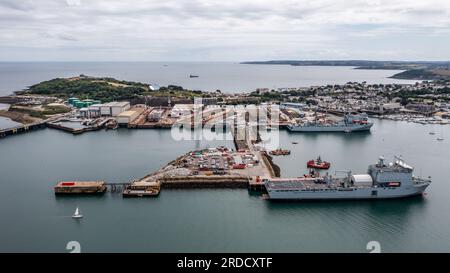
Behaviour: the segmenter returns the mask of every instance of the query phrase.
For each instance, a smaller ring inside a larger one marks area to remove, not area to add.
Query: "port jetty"
[[[238,188],[258,192],[265,192],[265,187],[262,179],[270,179],[279,176],[279,167],[273,163],[270,155],[258,145],[258,132],[252,132],[251,127],[240,127],[232,130],[235,146],[235,150],[223,146],[192,151],[179,157],[160,169],[140,179],[126,183],[109,183],[102,181],[60,181],[54,188],[55,194],[61,195],[96,194],[102,194],[108,191],[115,193],[121,192],[124,197],[157,197],[162,189],[188,189],[217,188]],[[243,140],[237,138],[242,135],[246,136]]]

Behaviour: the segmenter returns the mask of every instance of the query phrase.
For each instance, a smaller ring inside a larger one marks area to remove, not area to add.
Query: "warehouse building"
[[[130,103],[128,102],[112,102],[108,103],[101,105],[100,110],[101,115],[104,116],[111,116],[115,117],[119,115],[121,113],[126,111],[130,109]]]
[[[126,111],[121,113],[117,115],[117,123],[120,125],[127,125],[134,120],[139,116],[139,112],[137,111],[133,111],[129,110],[131,111]]]

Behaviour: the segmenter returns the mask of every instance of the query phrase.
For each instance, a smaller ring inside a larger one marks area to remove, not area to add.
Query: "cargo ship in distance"
[[[287,129],[291,132],[346,132],[365,131],[369,131],[373,125],[373,124],[368,118],[367,114],[363,113],[364,114],[349,114],[345,115],[343,120],[336,122],[331,122],[331,123],[315,121],[308,122],[301,124],[293,124],[287,126]]]
[[[395,157],[395,162],[386,164],[383,157],[380,157],[378,163],[369,166],[366,174],[358,174],[352,175],[351,171],[345,171],[348,177],[342,178],[334,178],[329,175],[323,177],[301,178],[280,178],[264,179],[263,181],[270,199],[279,200],[285,199],[289,200],[324,200],[353,199],[387,199],[409,197],[422,194],[431,183],[431,179],[424,179],[413,176],[413,167],[409,166],[399,157]]]

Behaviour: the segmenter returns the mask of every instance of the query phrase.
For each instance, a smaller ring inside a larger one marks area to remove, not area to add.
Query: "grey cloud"
[[[439,42],[439,46],[433,49],[433,56],[439,54],[448,59],[450,54],[442,44],[449,46],[448,31],[450,27],[450,2],[446,0],[432,0],[422,3],[413,0],[393,1],[323,0],[319,1],[295,0],[283,0],[279,1],[259,0],[222,1],[216,0],[140,0],[130,1],[108,0],[82,0],[80,5],[68,5],[66,0],[0,0],[0,60],[9,58],[8,52],[16,45],[16,52],[23,51],[25,57],[28,49],[20,48],[24,43],[30,48],[38,48],[43,51],[60,50],[59,56],[70,50],[69,58],[90,58],[103,49],[115,51],[114,57],[127,60],[131,51],[147,60],[174,60],[179,57],[198,59],[209,58],[216,60],[222,56],[227,60],[256,59],[262,56],[272,56],[279,58],[300,56],[307,58],[357,55],[366,58],[381,54],[391,54],[390,45],[395,42],[399,48],[405,48],[404,52],[419,52],[426,45]],[[48,55],[42,54],[38,57],[45,59]]]
[[[8,0],[1,0],[0,3],[0,7],[16,10],[23,11],[28,11],[33,9],[33,6],[31,2],[30,1],[26,1]]]

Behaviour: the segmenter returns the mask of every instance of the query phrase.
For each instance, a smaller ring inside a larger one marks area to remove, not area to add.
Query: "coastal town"
[[[0,110],[0,115],[25,125],[41,123],[78,133],[100,127],[116,128],[118,125],[130,128],[170,128],[175,122],[185,119],[196,111],[202,110],[203,123],[216,119],[218,113],[224,111],[230,114],[257,106],[278,106],[281,110],[278,125],[282,127],[289,124],[303,122],[318,112],[340,116],[350,113],[367,113],[370,117],[428,124],[448,124],[450,117],[450,80],[416,82],[416,84],[372,84],[352,82],[342,85],[330,85],[299,88],[281,88],[274,90],[267,88],[260,88],[250,93],[223,93],[219,90],[212,92],[188,91],[181,87],[171,86],[156,90],[150,85],[138,84],[152,90],[141,95],[135,95],[124,101],[103,101],[96,98],[86,98],[62,96],[58,94],[36,94],[32,92],[22,91],[10,96],[0,97],[0,103],[11,105],[6,110]],[[194,98],[201,98],[200,104],[194,107]],[[86,75],[69,79],[73,81],[82,80]],[[9,128],[1,128],[0,136],[6,136],[5,130]],[[75,126],[58,126],[62,124],[73,125],[81,123]],[[107,96],[107,100],[116,98]]]

